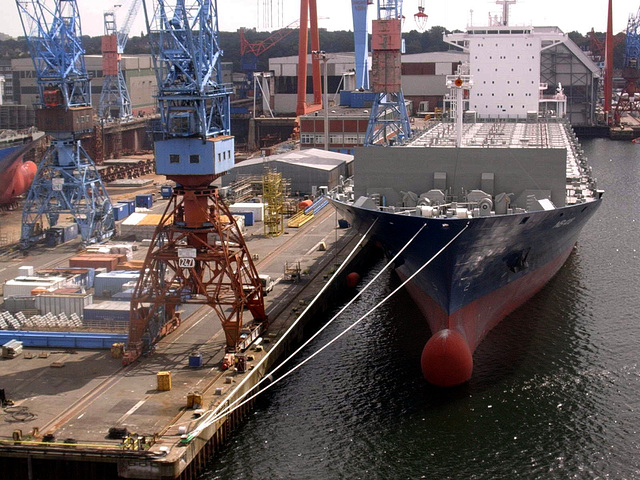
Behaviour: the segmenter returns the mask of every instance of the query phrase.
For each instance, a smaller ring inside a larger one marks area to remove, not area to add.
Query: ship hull
[[[28,191],[35,177],[37,170],[37,165],[30,161],[24,161],[23,157],[25,153],[32,145],[32,141],[30,140],[21,144],[7,147],[0,149],[0,206],[11,202],[17,197]]]
[[[451,342],[451,335],[437,332],[450,332],[464,342],[463,352],[454,352],[454,355],[471,356],[486,334],[508,314],[522,305],[542,288],[560,269],[570,254],[582,229],[601,203],[600,199],[547,211],[540,211],[466,219],[407,216],[362,208],[336,201],[332,201],[340,213],[351,221],[356,229],[363,231],[375,221],[371,236],[383,246],[389,256],[394,256],[409,242],[395,262],[398,275],[404,280],[423,268],[405,287],[425,317],[432,334],[432,342]],[[471,372],[465,359],[463,371],[439,373],[435,377],[428,372],[439,367],[424,363],[457,363],[442,353],[442,343],[435,347],[439,361],[428,355],[429,342],[422,357],[423,374],[432,382],[446,386],[462,383],[470,378]],[[411,243],[410,238],[421,228],[421,232]]]

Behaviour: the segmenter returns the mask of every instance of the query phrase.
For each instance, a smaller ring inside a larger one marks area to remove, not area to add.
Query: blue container
[[[120,206],[120,205],[124,206],[125,214],[127,216],[134,212],[135,210],[135,205],[133,205],[133,211],[131,210],[129,202],[125,201],[118,201],[120,202],[116,203],[116,206]]]
[[[128,205],[126,204],[116,203],[118,204],[113,205],[113,211],[114,219],[117,221],[124,219],[124,218],[128,217]]]
[[[253,226],[254,224],[254,212],[250,211],[248,212],[232,212],[233,215],[242,215],[244,218],[245,226]]]
[[[135,206],[141,208],[145,208],[149,209],[152,207],[153,203],[153,198],[151,194],[143,194],[139,195],[136,195]]]
[[[196,367],[194,368],[202,367],[203,362],[202,361],[202,356],[199,352],[195,352],[189,355],[189,367]]]
[[[172,186],[162,186],[161,189],[161,195],[163,199],[168,199],[171,197],[173,190]]]
[[[123,201],[119,201],[119,203],[127,204],[128,206],[129,215],[131,215],[133,213],[135,213],[136,204],[135,200],[121,200]]]

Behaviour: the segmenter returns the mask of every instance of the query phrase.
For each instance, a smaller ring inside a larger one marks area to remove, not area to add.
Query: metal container
[[[115,294],[122,291],[124,283],[125,284],[132,281],[137,281],[140,274],[139,272],[118,270],[111,272],[100,274],[95,277],[94,286],[96,296],[101,297],[110,297]]]
[[[125,201],[120,201],[115,204],[117,206],[123,205],[126,213],[125,214],[126,217],[135,211],[135,205],[133,205],[133,210],[131,210],[130,203],[131,202]]]
[[[32,310],[36,310],[35,300],[35,296],[27,295],[29,296],[12,296],[4,299],[3,305],[6,310],[11,313],[16,313],[20,311]]]
[[[123,219],[127,217],[128,215],[128,205],[126,204],[120,204],[118,203],[113,205],[113,210],[114,220],[118,221]]]
[[[236,203],[229,206],[229,209],[233,215],[240,212],[253,212],[254,216],[254,222],[259,222],[263,221],[264,213],[264,203],[258,203],[242,202],[240,203]]]
[[[62,241],[67,242],[74,239],[78,237],[79,233],[78,224],[74,222],[74,223],[57,224],[55,227],[62,230]]]
[[[35,297],[35,305],[41,314],[51,313],[56,316],[63,312],[68,316],[75,312],[81,318],[84,314],[84,309],[93,303],[93,294],[42,294]]]
[[[242,215],[244,218],[244,222],[245,226],[253,226],[254,224],[254,220],[255,212],[251,211],[239,212],[241,211],[234,211],[233,214],[236,215]]]
[[[173,191],[173,187],[168,185],[166,185],[161,187],[161,195],[163,199],[169,199],[171,196]]]
[[[151,194],[139,194],[141,195],[136,195],[135,206],[141,208],[145,208],[149,209],[152,207],[153,203],[153,198]]]
[[[117,268],[119,257],[118,255],[104,254],[96,254],[94,255],[79,255],[69,259],[69,264],[71,267],[100,268],[105,268],[109,272]]]
[[[107,302],[96,303],[86,306],[84,310],[83,323],[87,324],[91,322],[97,322],[105,324],[128,323],[130,314],[130,305],[128,302],[114,301],[105,301]]]
[[[60,288],[63,282],[67,279],[63,277],[49,277],[45,278],[37,277],[18,277],[15,279],[6,281],[3,286],[3,292],[4,298],[15,296],[30,296],[32,290],[40,288],[46,290]]]
[[[202,367],[203,362],[202,359],[202,355],[198,352],[192,352],[189,356],[189,367],[192,367],[197,368]]]

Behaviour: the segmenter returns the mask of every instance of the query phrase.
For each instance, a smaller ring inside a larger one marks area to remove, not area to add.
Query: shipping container
[[[140,195],[136,195],[135,206],[139,208],[145,208],[149,209],[152,207],[153,203],[153,198],[152,194],[138,194]]]
[[[131,215],[129,214],[133,213],[131,209],[130,208],[129,202],[125,201],[120,201],[115,204],[117,206],[124,206],[124,213],[125,217]],[[133,211],[135,211],[135,206],[134,209]]]
[[[234,211],[233,214],[236,215],[242,215],[244,218],[244,222],[245,226],[253,226],[254,224],[254,220],[255,212],[251,211],[244,211],[246,212],[238,211]]]
[[[161,187],[161,195],[163,199],[169,199],[171,196],[173,192],[173,187],[171,186],[166,185]]]
[[[67,242],[76,238],[79,236],[78,224],[74,222],[70,223],[59,224],[51,228],[56,228],[62,230],[62,239],[63,243]]]
[[[83,316],[85,307],[93,303],[93,294],[62,294],[46,293],[35,296],[35,305],[42,315],[49,313],[56,315],[64,313],[69,317],[73,312],[80,317]]]
[[[123,204],[117,203],[113,205],[113,210],[114,220],[118,221],[128,217],[129,213],[128,212],[128,204]]]
[[[130,301],[133,296],[134,290],[132,289],[127,289],[112,295],[111,300],[131,302]]]
[[[105,254],[106,255],[94,254],[89,255],[78,255],[69,259],[69,265],[72,267],[97,268],[105,268],[107,272],[109,272],[116,269],[118,264],[119,258],[117,255]]]
[[[95,274],[95,268],[69,267],[57,267],[50,269],[40,269],[37,271],[38,275],[45,277],[50,276],[63,276],[68,278],[66,284],[70,282],[80,287],[89,288],[93,288],[93,281]]]
[[[34,274],[34,267],[32,266],[21,266],[19,267],[18,268],[18,276],[33,276]]]
[[[240,203],[235,203],[229,206],[229,209],[233,215],[240,212],[253,212],[254,216],[254,222],[259,222],[263,221],[264,211],[264,203],[256,203],[242,202]]]
[[[15,279],[6,281],[3,287],[3,297],[5,298],[13,296],[30,296],[32,290],[38,288],[46,290],[60,288],[67,278],[63,277],[22,277],[22,276]]]
[[[27,295],[29,296],[13,296],[5,298],[3,305],[6,310],[11,313],[16,313],[20,311],[32,310],[36,310],[35,301],[35,296]]]
[[[123,291],[123,285],[132,281],[136,281],[141,273],[134,271],[118,270],[98,275],[96,275],[94,284],[95,294],[98,297],[110,297],[114,294]]]
[[[106,302],[96,303],[86,306],[84,310],[83,323],[87,324],[91,322],[101,322],[106,324],[125,323],[129,323],[130,309],[130,305],[128,302],[116,301],[104,301]]]

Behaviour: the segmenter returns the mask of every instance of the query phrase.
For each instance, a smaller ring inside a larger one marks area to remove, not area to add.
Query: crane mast
[[[115,10],[104,11],[104,35],[102,39],[103,71],[103,83],[98,112],[99,118],[107,120],[118,120],[122,122],[128,121],[133,118],[132,106],[122,67],[122,56],[128,40],[130,30],[137,14],[142,0],[131,0],[122,27],[118,30]]]
[[[365,146],[380,145],[392,143],[402,143],[411,136],[410,123],[401,86],[401,60],[402,40],[401,36],[402,20],[402,0],[378,0],[377,6],[378,14],[378,19],[372,22],[372,90],[376,95],[371,109],[370,116],[364,143]]]
[[[158,102],[161,115],[160,127],[154,132],[156,171],[177,183],[154,235],[131,301],[129,338],[124,363],[129,363],[137,358],[157,340],[177,327],[181,320],[175,308],[185,302],[207,304],[216,312],[225,332],[227,350],[233,352],[239,348],[245,306],[252,314],[255,328],[266,328],[267,322],[260,280],[240,230],[212,182],[234,166],[234,137],[230,135],[230,89],[222,83],[221,61],[222,53],[218,40],[217,4],[215,0],[144,0],[144,10],[158,86]]]
[[[71,215],[77,224],[84,243],[100,242],[113,236],[115,226],[111,202],[94,163],[76,137],[93,129],[90,80],[85,65],[78,8],[75,0],[15,0],[36,72],[40,103],[36,105],[36,126],[52,138],[51,145],[40,162],[24,206],[22,220],[21,247],[26,249],[56,230],[50,230],[56,226],[61,215]]]

